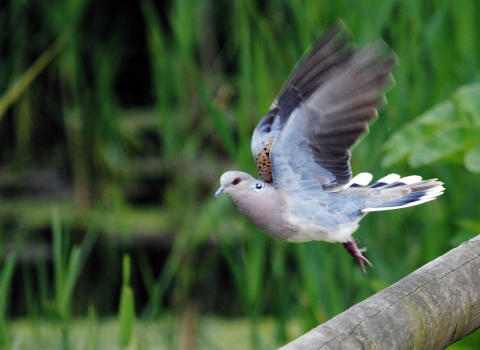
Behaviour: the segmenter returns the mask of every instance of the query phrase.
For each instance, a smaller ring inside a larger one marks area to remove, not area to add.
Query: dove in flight
[[[377,108],[385,104],[384,90],[394,83],[391,72],[397,65],[396,57],[383,41],[379,40],[358,50],[353,46],[349,32],[342,23],[337,23],[333,28],[315,42],[307,55],[300,61],[267,113],[254,130],[251,143],[251,148],[260,180],[242,171],[227,171],[220,178],[221,186],[215,194],[215,198],[224,193],[229,194],[241,212],[262,231],[274,238],[289,242],[304,242],[313,240],[342,243],[348,252],[357,260],[365,276],[365,264],[372,265],[362,254],[367,248],[357,248],[358,240],[351,237],[359,226],[360,220],[370,212],[404,208],[431,201],[444,192],[443,183],[435,179],[425,180],[415,175],[402,178],[392,173],[369,186],[373,176],[368,173],[360,173],[352,179],[350,160],[350,150],[362,135],[368,131],[368,123],[377,116]]]

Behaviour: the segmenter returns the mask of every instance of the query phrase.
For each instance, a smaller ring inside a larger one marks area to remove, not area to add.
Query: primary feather
[[[312,49],[297,66],[267,114],[259,123],[253,134],[251,147],[257,166],[259,176],[264,182],[273,183],[280,189],[292,180],[284,177],[289,173],[275,172],[275,167],[291,167],[294,172],[300,172],[305,168],[312,176],[312,181],[319,184],[327,190],[346,184],[351,178],[349,150],[359,138],[363,134],[368,130],[367,123],[377,116],[376,109],[386,102],[382,90],[394,81],[390,72],[397,63],[393,54],[382,41],[377,41],[358,52],[350,41],[351,37],[347,29],[339,23],[322,38],[315,42]],[[276,152],[277,147],[281,152]]]

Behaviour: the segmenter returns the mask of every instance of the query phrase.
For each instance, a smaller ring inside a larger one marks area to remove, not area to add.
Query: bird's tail
[[[379,211],[403,208],[418,205],[433,200],[444,192],[443,183],[436,179],[424,180],[419,176],[414,175],[402,178],[396,174],[390,174],[372,185],[365,188],[369,190],[366,194],[365,208],[361,211],[365,213],[375,211]],[[358,175],[344,187],[365,187],[371,180],[372,176],[366,172]]]

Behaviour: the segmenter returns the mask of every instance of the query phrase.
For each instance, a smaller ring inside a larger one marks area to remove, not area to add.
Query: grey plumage
[[[300,242],[315,240],[344,243],[346,250],[356,258],[364,272],[364,263],[370,264],[362,254],[365,249],[358,249],[352,235],[358,227],[358,223],[368,212],[393,209],[420,204],[433,199],[442,193],[444,189],[441,182],[434,180],[423,181],[417,175],[401,179],[398,175],[391,174],[368,188],[372,175],[363,173],[351,180],[350,150],[362,135],[368,131],[368,123],[377,116],[377,108],[385,104],[384,90],[394,82],[390,72],[397,64],[397,59],[384,42],[379,40],[357,51],[351,42],[350,34],[340,22],[325,35],[314,43],[313,48],[299,63],[268,112],[254,130],[251,147],[260,179],[256,180],[248,174],[236,171],[225,172],[220,179],[221,185],[215,196],[225,192],[230,194],[240,211],[264,232],[275,238],[291,242]]]

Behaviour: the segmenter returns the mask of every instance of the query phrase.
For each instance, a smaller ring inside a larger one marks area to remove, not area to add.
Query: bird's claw
[[[356,259],[360,266],[363,275],[365,276],[366,272],[365,268],[364,263],[368,264],[371,268],[373,266],[362,254],[362,253],[367,251],[367,247],[359,248],[358,248],[356,244],[360,241],[359,239],[355,239],[347,242],[344,242],[343,244],[348,253],[354,257]]]

